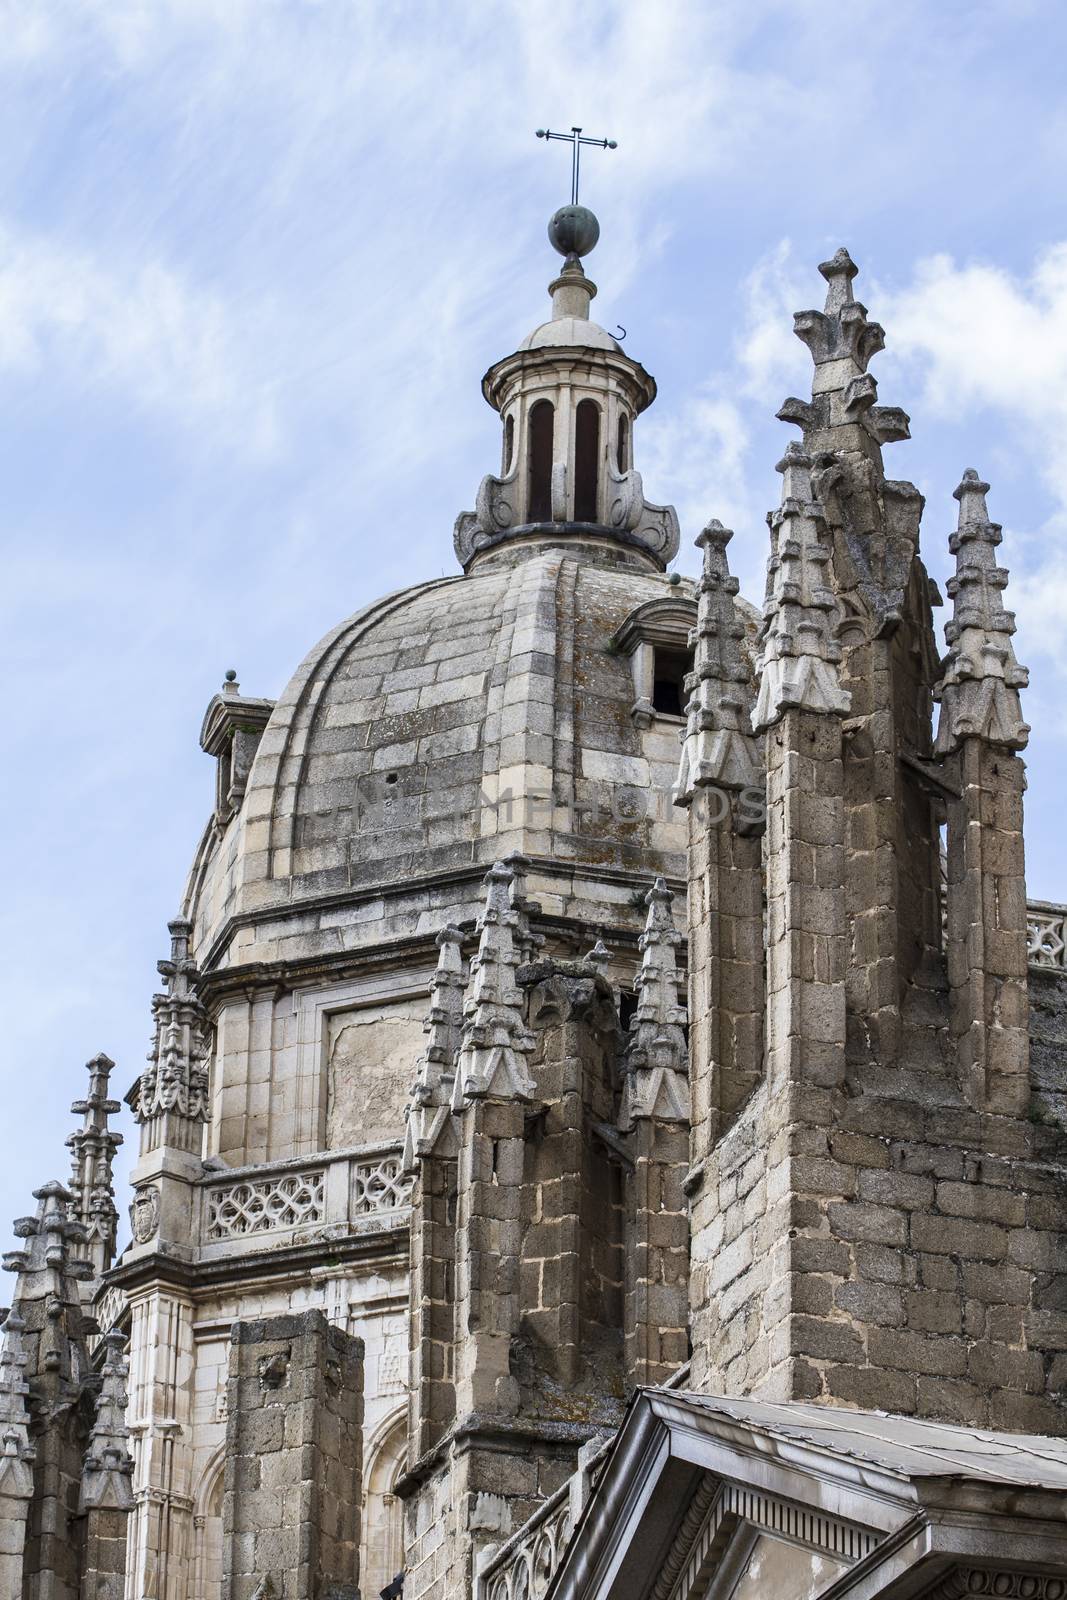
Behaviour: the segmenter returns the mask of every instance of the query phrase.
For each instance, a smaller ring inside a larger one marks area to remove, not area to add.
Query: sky
[[[792,312],[823,303],[817,264],[844,243],[862,269],[855,290],[888,335],[874,366],[882,401],[910,412],[913,440],[886,448],[887,469],[924,492],[923,556],[943,586],[961,472],[973,465],[989,480],[1029,687],[1028,893],[1067,901],[1060,784],[1067,741],[1067,329],[1067,106],[1061,86],[1067,12],[1052,0],[896,0],[892,6],[834,0],[450,0],[0,0],[0,637],[5,721],[0,1076],[5,1121],[0,1218],[30,1211],[32,1188],[68,1171],[69,1102],[83,1092],[85,1061],[102,1049],[115,1058],[119,1098],[139,1072],[148,1043],[155,970],[213,794],[212,763],[197,746],[202,713],[230,667],[248,695],[276,696],[316,638],[378,594],[455,570],[451,527],[499,456],[498,424],[480,395],[480,374],[547,315],[546,285],[559,264],[545,238],[548,216],[569,197],[568,149],[533,138],[536,127],[582,127],[619,145],[585,157],[582,198],[599,214],[602,240],[585,266],[601,289],[593,312],[658,379],[660,399],[634,432],[648,497],[680,510],[683,572],[697,572],[693,538],[711,515],[737,530],[730,557],[750,598],[762,595],[767,510],[779,500],[775,464],[794,431],[773,419],[785,396],[810,392],[810,357],[792,334]],[[136,1139],[124,1112],[124,1172]]]

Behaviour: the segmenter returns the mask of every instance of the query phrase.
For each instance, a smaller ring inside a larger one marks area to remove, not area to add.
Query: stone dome
[[[469,948],[491,864],[516,855],[522,896],[546,955],[571,959],[605,941],[614,982],[631,988],[648,888],[659,874],[684,895],[687,817],[672,804],[684,728],[682,685],[696,610],[693,585],[665,575],[679,544],[676,512],[648,502],[634,460],[633,424],[655,397],[655,380],[587,317],[595,287],[570,260],[550,286],[554,313],[545,340],[497,360],[483,379],[483,392],[501,420],[503,469],[480,484],[474,510],[458,517],[453,542],[463,572],[384,597],[343,622],[310,651],[277,702],[247,697],[229,680],[207,708],[200,744],[216,761],[216,802],[189,877],[180,923],[192,923],[189,956],[214,1025],[207,1144],[210,1158],[237,1169],[333,1151],[332,1161],[396,1160],[442,931],[451,924]]]
[[[545,348],[584,347],[622,352],[622,347],[617,340],[598,324],[586,318],[574,316],[551,319],[533,330],[521,343],[519,348],[524,350]]]
[[[516,849],[532,858],[532,888],[548,916],[584,939],[616,923],[639,926],[634,892],[660,871],[682,884],[685,817],[670,805],[682,724],[679,716],[635,716],[634,638],[613,642],[633,613],[666,608],[682,641],[695,612],[692,585],[672,583],[638,553],[593,537],[577,543],[560,536],[487,553],[469,574],[418,585],[370,605],[334,629],[310,652],[269,714],[238,810],[224,828],[210,827],[190,878],[187,902],[200,966],[315,959],[379,942],[428,938],[448,920],[476,915],[485,868]]]

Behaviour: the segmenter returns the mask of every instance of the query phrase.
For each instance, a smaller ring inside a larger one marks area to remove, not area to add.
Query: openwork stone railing
[[[116,1285],[109,1285],[97,1293],[92,1303],[92,1313],[96,1323],[97,1331],[91,1335],[88,1341],[91,1354],[95,1351],[106,1334],[118,1326],[126,1314],[128,1303],[125,1291]]]
[[[580,1451],[578,1469],[509,1540],[483,1558],[476,1585],[476,1600],[543,1600],[571,1535],[590,1496],[597,1472],[612,1442],[612,1437],[590,1440]]]
[[[289,1160],[207,1175],[201,1183],[200,1237],[205,1255],[306,1241],[311,1238],[340,1238],[353,1228],[361,1232],[404,1225],[413,1180],[401,1170],[401,1145],[392,1143],[324,1153],[314,1160]]]
[[[1041,969],[1065,972],[1067,968],[1067,907],[1040,902],[1027,902],[1028,961],[1031,966]]]
[[[353,1167],[353,1212],[362,1215],[391,1210],[408,1204],[414,1179],[412,1174],[404,1174],[400,1153],[383,1155],[379,1160],[360,1163]]]
[[[318,1168],[239,1183],[212,1187],[206,1193],[207,1211],[206,1237],[213,1240],[294,1227],[300,1224],[322,1222],[325,1212],[325,1168]]]

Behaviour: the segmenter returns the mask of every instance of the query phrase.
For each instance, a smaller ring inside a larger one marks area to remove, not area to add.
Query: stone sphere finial
[[[237,677],[237,670],[232,668],[225,671],[225,681],[228,683],[232,683],[236,681]]]
[[[565,257],[587,255],[596,247],[600,233],[599,223],[594,213],[586,207],[572,204],[559,208],[552,217],[548,226],[548,237],[554,248]]]

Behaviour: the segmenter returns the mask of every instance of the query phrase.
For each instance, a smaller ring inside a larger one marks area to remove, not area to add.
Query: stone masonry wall
[[[822,1400],[1011,1430],[1058,1434],[1067,1427],[1067,1210],[1064,1195],[1064,1137],[1049,1110],[1017,1115],[974,1103],[975,1083],[961,1068],[952,1032],[945,960],[931,949],[917,963],[899,1006],[899,1053],[895,1066],[843,1045],[840,979],[819,939],[845,939],[849,927],[834,889],[848,874],[829,842],[841,835],[827,808],[834,784],[799,766],[797,783],[782,781],[768,741],[769,1045],[767,1076],[713,1148],[693,1181],[694,1295],[708,1310],[696,1351],[694,1381],[721,1393]],[[1010,1015],[988,1011],[993,1062]],[[783,932],[793,939],[785,991],[776,978]],[[775,903],[779,891],[790,909],[784,927]],[[800,741],[818,749],[819,729],[811,728]],[[988,914],[989,937],[997,939],[995,916]]]
[[[357,1600],[362,1482],[363,1342],[330,1325],[319,1310],[233,1324],[230,1364],[224,1504],[224,1555],[223,1600],[252,1600],[268,1578],[276,1600]]]
[[[480,1439],[454,1438],[407,1501],[405,1542],[407,1566],[404,1600],[450,1600],[474,1594],[475,1577],[480,1563],[525,1522],[574,1473],[578,1447],[588,1435],[588,1430],[557,1425],[555,1440],[531,1437],[520,1423],[484,1430]]]

